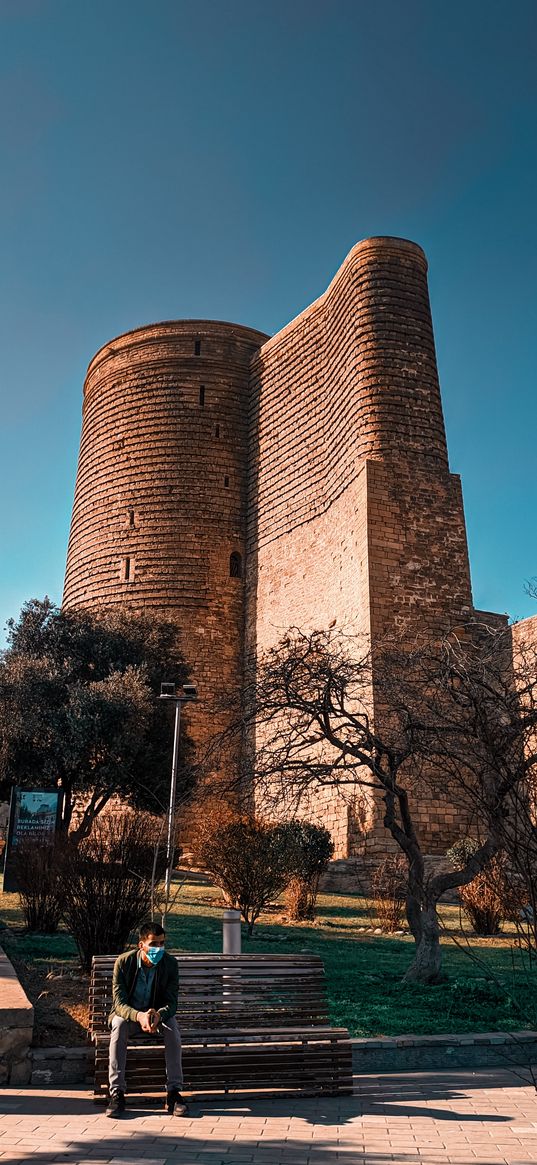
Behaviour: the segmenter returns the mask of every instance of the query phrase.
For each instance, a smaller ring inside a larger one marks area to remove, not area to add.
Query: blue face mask
[[[151,963],[151,964],[155,966],[159,963],[162,958],[164,954],[164,947],[151,947],[144,949],[144,953]]]

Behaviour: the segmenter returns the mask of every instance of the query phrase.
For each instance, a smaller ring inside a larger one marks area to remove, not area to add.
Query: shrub
[[[164,873],[165,861],[164,848],[160,849],[161,823],[149,814],[138,814],[127,812],[102,814],[95,820],[91,834],[77,845],[67,844],[62,866],[63,880],[63,914],[77,946],[83,968],[89,971],[93,954],[119,954],[124,948],[132,932],[145,919],[151,916],[155,905],[153,875],[159,880]]]
[[[253,931],[254,924],[259,915],[272,899],[280,893],[288,881],[290,873],[289,867],[288,848],[280,833],[280,827],[271,825],[252,818],[233,816],[228,806],[220,827],[213,816],[211,820],[211,828],[207,828],[208,817],[201,820],[191,836],[192,853],[196,861],[211,874],[215,882],[223,891],[229,903],[239,909],[247,925],[249,936]]]
[[[502,919],[510,914],[513,908],[513,894],[506,868],[506,857],[504,853],[498,853],[492,858],[484,869],[468,884],[459,888],[459,897],[462,908],[476,933],[484,935],[494,935],[500,931]],[[461,868],[467,860],[479,847],[479,842],[472,838],[463,838],[448,850],[447,855],[454,868]]]
[[[372,891],[375,909],[380,924],[383,930],[392,933],[402,928],[404,918],[407,887],[407,864],[405,858],[401,855],[388,855],[376,868],[372,877]]]
[[[40,842],[25,840],[16,847],[15,871],[21,905],[27,929],[31,932],[56,933],[62,914],[62,897],[61,849],[58,842]]]
[[[296,920],[314,919],[320,879],[333,855],[334,847],[330,833],[326,828],[307,821],[294,820],[283,824],[278,827],[282,843],[288,852],[288,864],[291,876],[286,888],[285,897],[286,906],[289,917]]]

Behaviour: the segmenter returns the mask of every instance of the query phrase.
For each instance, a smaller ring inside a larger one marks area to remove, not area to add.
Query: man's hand
[[[147,1012],[137,1012],[137,1021],[140,1025],[142,1030],[143,1031],[149,1034],[154,1033],[157,1029],[160,1019],[160,1013],[153,1008],[150,1008]]]

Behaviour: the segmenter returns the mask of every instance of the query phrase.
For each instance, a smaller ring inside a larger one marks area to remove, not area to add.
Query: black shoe
[[[171,1089],[167,1094],[165,1105],[167,1112],[176,1116],[187,1116],[189,1111],[188,1106],[178,1089]]]
[[[113,1090],[110,1095],[105,1115],[112,1118],[122,1115],[125,1111],[125,1093],[121,1090]]]

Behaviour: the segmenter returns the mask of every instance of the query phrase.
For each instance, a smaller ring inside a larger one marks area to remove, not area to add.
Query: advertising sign
[[[17,849],[24,840],[42,842],[48,840],[52,841],[60,822],[61,806],[61,795],[59,791],[39,790],[30,790],[13,788],[11,796],[10,814],[5,857],[3,889],[7,892],[18,891],[15,868]]]

